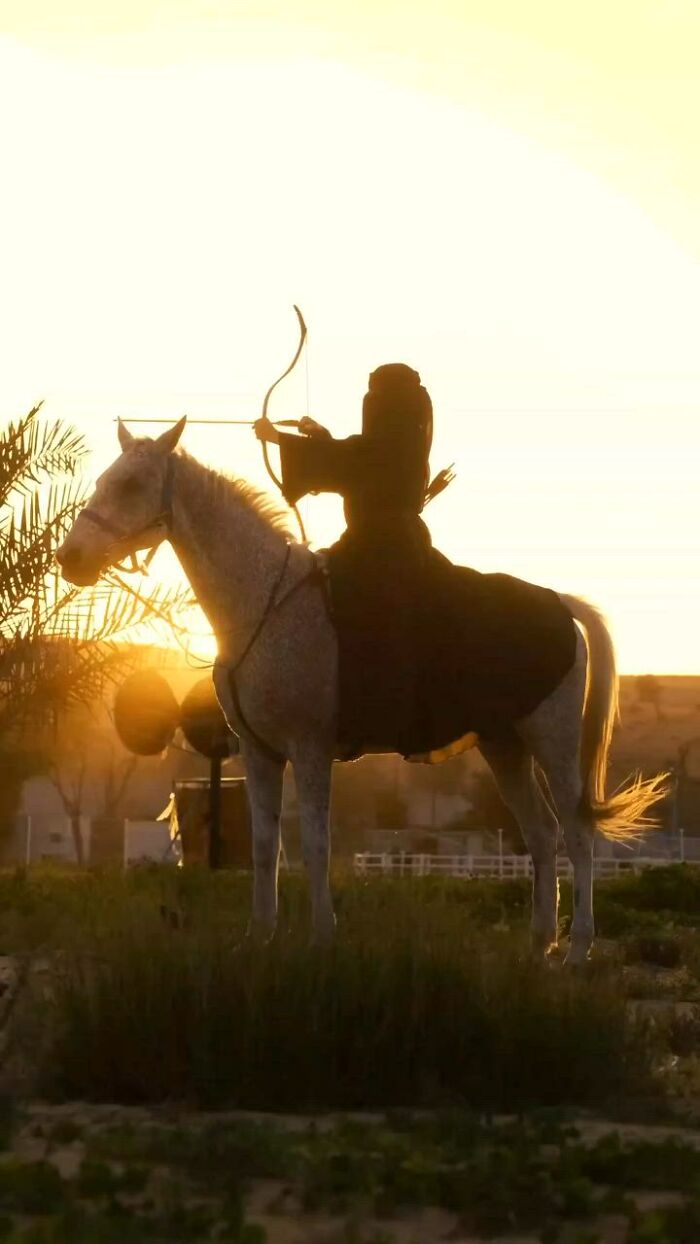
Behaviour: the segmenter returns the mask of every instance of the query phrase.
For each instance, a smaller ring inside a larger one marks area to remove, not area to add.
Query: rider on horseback
[[[397,750],[405,756],[428,756],[440,749],[456,752],[473,740],[472,730],[500,732],[544,698],[573,662],[575,650],[574,624],[556,594],[502,575],[485,575],[453,565],[432,547],[429,531],[420,517],[423,505],[449,482],[450,472],[441,472],[429,486],[429,456],[432,440],[432,402],[417,372],[403,364],[387,364],[372,372],[363,402],[362,433],[340,441],[309,417],[300,422],[301,437],[279,433],[266,418],[256,423],[257,437],[280,445],[284,497],[292,504],[308,493],[331,491],[343,495],[347,530],[328,553],[333,609],[339,641],[339,742],[348,757],[370,749]],[[544,650],[546,655],[533,669],[531,652]],[[546,642],[532,645],[533,626]],[[498,652],[500,668],[494,669],[488,655]],[[504,643],[516,660],[502,659]],[[527,652],[525,667],[518,659]]]
[[[432,403],[416,372],[402,364],[389,364],[372,373],[363,403],[362,434],[335,441],[327,430],[309,418],[300,421],[304,438],[279,433],[266,423],[257,424],[257,435],[280,444],[284,497],[293,504],[308,492],[334,491],[343,495],[347,531],[328,552],[334,612],[339,637],[340,738],[344,748],[356,753],[364,746],[395,747],[407,754],[419,714],[417,674],[419,651],[419,598],[431,536],[420,517],[428,483],[428,459],[432,438]]]

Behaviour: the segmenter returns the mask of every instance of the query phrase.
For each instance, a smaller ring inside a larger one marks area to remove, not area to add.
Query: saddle
[[[232,701],[242,728],[271,759],[283,760],[244,717],[236,685],[236,673],[270,616],[307,582],[318,584],[338,640],[338,760],[355,760],[366,754],[397,753],[412,763],[437,764],[454,758],[477,745],[480,738],[506,737],[517,720],[529,714],[556,687],[573,663],[576,649],[576,627],[570,612],[555,592],[506,575],[482,573],[453,564],[432,548],[426,556],[418,590],[401,599],[391,574],[365,577],[365,561],[349,568],[336,558],[338,546],[315,554],[311,569],[286,592],[278,594],[284,570],[239,661],[226,671]]]
[[[532,712],[557,686],[574,661],[577,633],[571,614],[555,592],[506,575],[485,574],[452,563],[429,545],[391,534],[374,533],[360,544],[335,545],[330,552],[330,585],[339,656],[339,739],[348,758],[382,750],[398,753],[410,761],[437,764],[458,756],[484,739],[509,736],[516,721]]]
[[[428,750],[404,755],[404,759],[412,763],[439,764],[456,757],[476,746],[479,738],[478,733],[470,730],[446,745]],[[364,739],[351,747],[338,746],[335,759],[339,761],[353,761],[359,759],[364,755],[395,753],[397,748],[394,742],[387,740],[386,745],[382,746],[373,741],[371,721],[367,720],[367,733]],[[324,549],[316,553],[320,577],[320,581],[329,617],[337,631],[337,620],[334,607],[331,566],[328,550]]]

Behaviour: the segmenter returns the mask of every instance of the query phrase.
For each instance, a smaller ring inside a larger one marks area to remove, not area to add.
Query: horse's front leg
[[[307,748],[301,746],[292,756],[300,819],[303,857],[309,879],[313,940],[316,945],[330,944],[334,936],[335,922],[329,879],[330,861],[330,802],[332,759],[326,750],[311,746]]]
[[[241,753],[245,764],[248,794],[252,821],[252,848],[254,872],[252,921],[251,932],[267,938],[275,932],[277,917],[278,870],[281,840],[281,817],[284,761],[272,760],[251,741],[241,738]]]

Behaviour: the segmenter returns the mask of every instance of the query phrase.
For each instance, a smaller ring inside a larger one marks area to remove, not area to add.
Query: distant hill
[[[613,749],[615,766],[624,767],[634,764],[647,769],[677,763],[681,749],[696,740],[700,749],[700,676],[651,676],[622,676],[620,697],[621,719]]]
[[[680,824],[690,834],[700,834],[700,676],[655,676],[626,676],[621,679],[621,720],[614,740],[612,754],[612,779],[614,783],[623,779],[632,771],[639,770],[647,774],[667,770],[674,775],[675,802],[669,799],[664,810],[666,829]]]

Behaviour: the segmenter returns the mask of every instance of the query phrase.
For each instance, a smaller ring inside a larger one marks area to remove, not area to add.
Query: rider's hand
[[[269,443],[279,444],[279,434],[277,430],[268,418],[261,418],[256,421],[253,426],[256,437],[261,441]]]
[[[299,422],[299,431],[304,435],[311,437],[326,438],[330,438],[330,432],[324,427],[308,416],[303,416]]]

